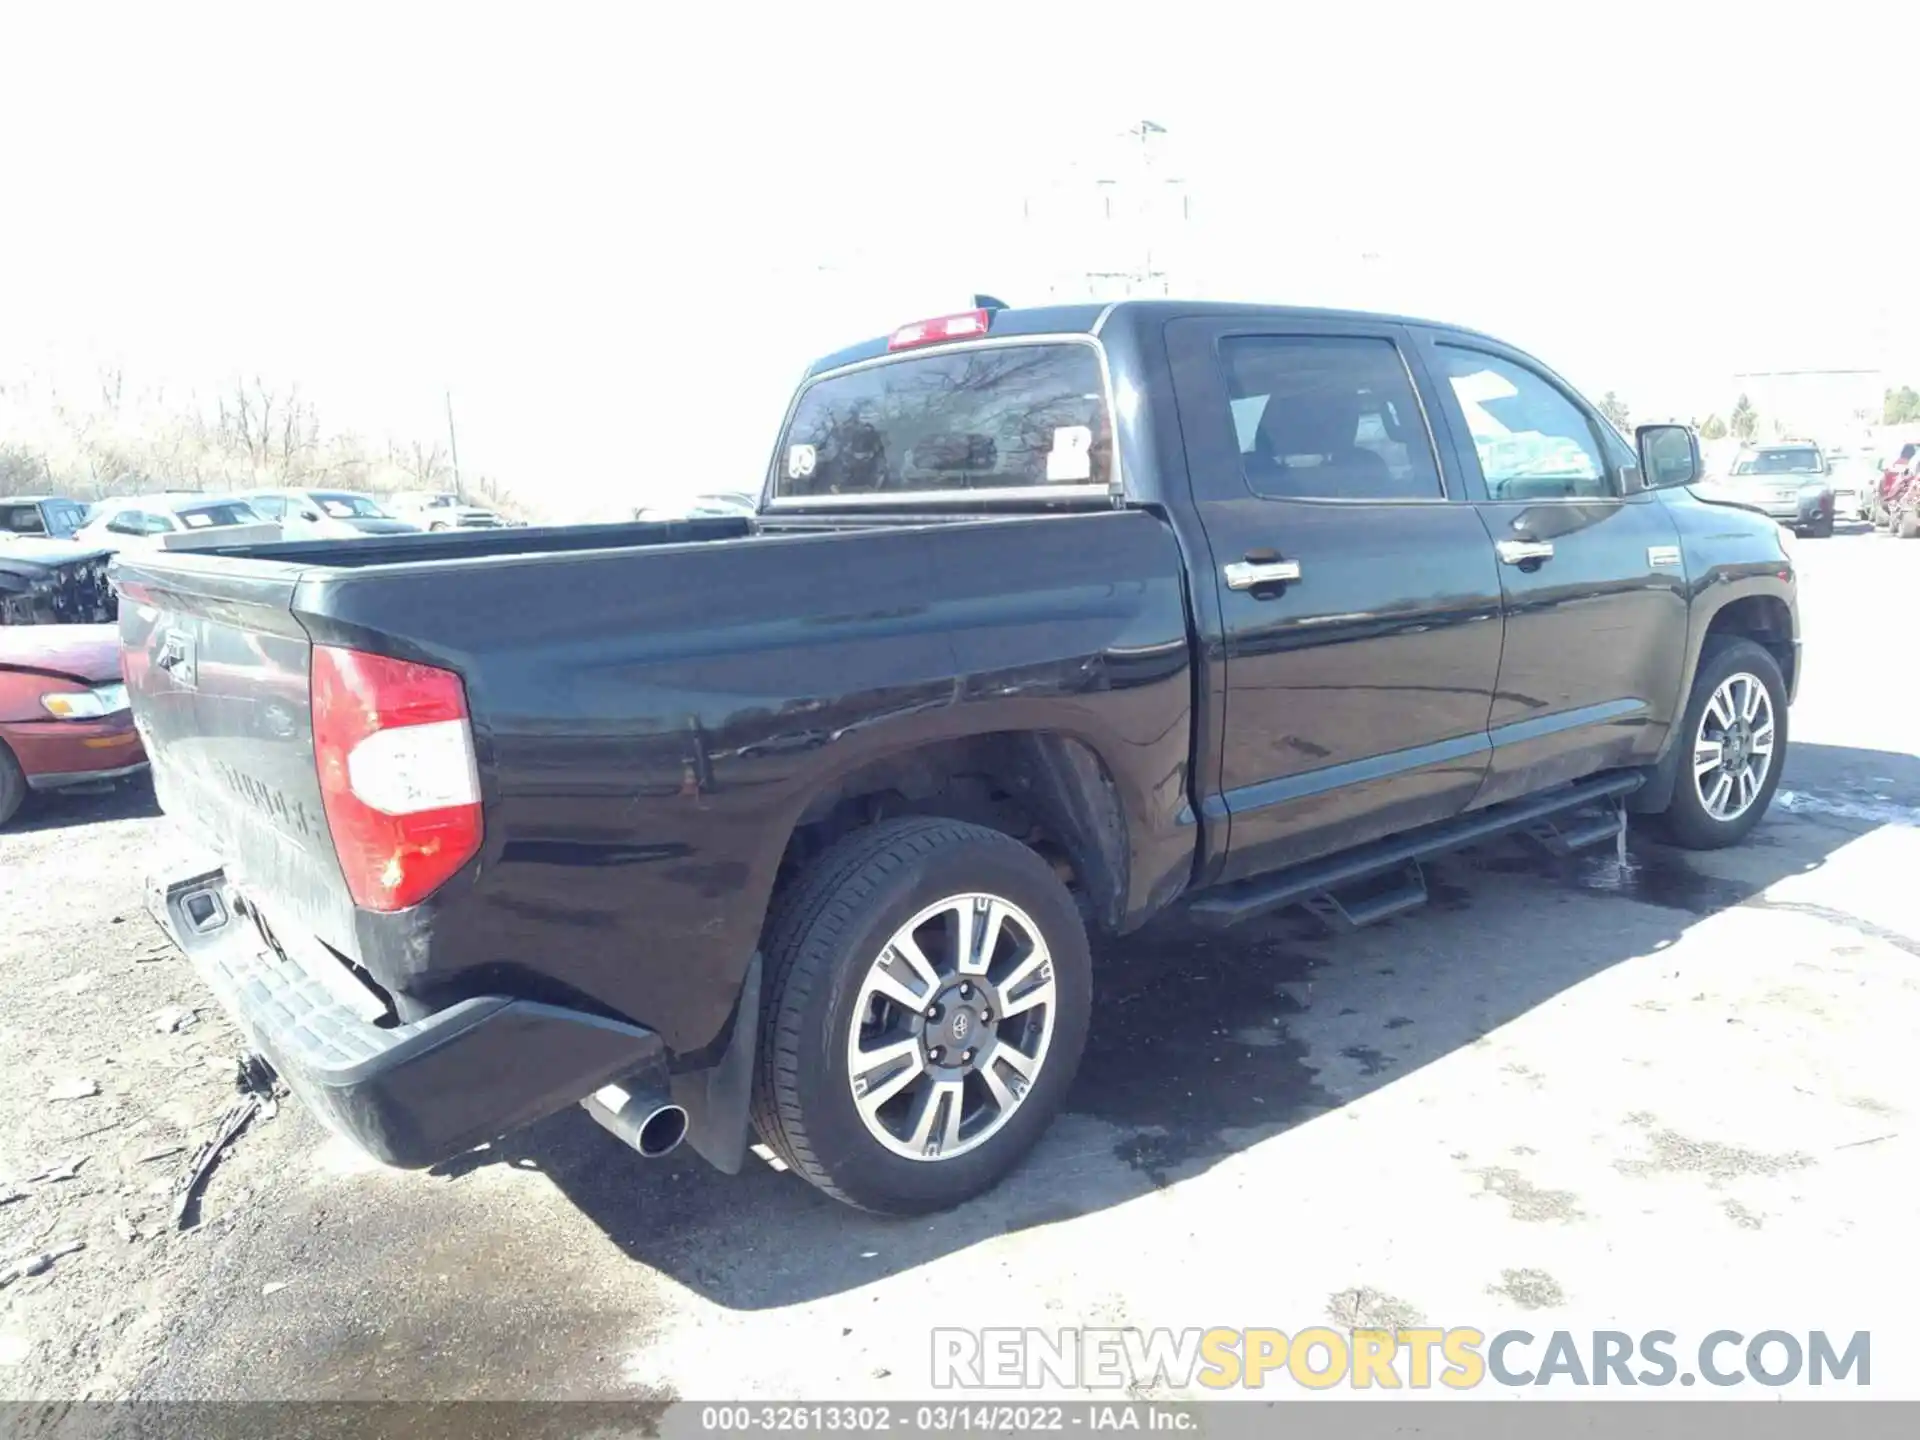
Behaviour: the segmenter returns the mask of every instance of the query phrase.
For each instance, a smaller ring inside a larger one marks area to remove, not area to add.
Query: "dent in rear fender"
[[[1186,815],[1191,703],[1181,557],[1165,524],[1143,512],[1105,512],[806,534],[560,557],[497,567],[453,596],[433,573],[366,573],[334,588],[313,627],[373,628],[405,615],[412,649],[462,672],[491,774],[486,846],[466,888],[437,899],[431,948],[402,986],[452,996],[485,990],[594,1004],[658,1031],[677,1056],[707,1048],[725,1027],[756,945],[781,854],[811,799],[863,764],[934,742],[1002,731],[1055,731],[1085,742],[1108,771],[1128,828],[1127,907],[1167,895],[1190,871],[1195,831]]]

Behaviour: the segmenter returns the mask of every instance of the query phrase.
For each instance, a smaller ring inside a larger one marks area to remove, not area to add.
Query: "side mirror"
[[[1640,426],[1635,431],[1636,445],[1644,486],[1649,489],[1668,488],[1690,484],[1702,478],[1703,468],[1697,437],[1691,428],[1683,425],[1660,424]]]
[[[303,509],[299,513],[301,519],[310,522],[318,522],[321,518],[319,513],[310,509]]]

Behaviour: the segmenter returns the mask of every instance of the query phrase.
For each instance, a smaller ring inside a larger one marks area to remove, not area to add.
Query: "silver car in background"
[[[430,492],[402,491],[391,496],[392,507],[401,516],[428,530],[503,528],[511,524],[494,510],[465,502],[457,495],[450,492]]]
[[[1790,440],[1772,444],[1742,446],[1724,478],[1701,489],[1762,512],[1804,537],[1822,538],[1831,537],[1836,516],[1835,497],[1829,468],[1818,444],[1803,440]]]
[[[280,524],[287,540],[347,539],[370,535],[417,533],[423,526],[390,514],[375,497],[356,492],[328,489],[280,489],[248,493],[240,497],[263,516]]]
[[[97,503],[73,538],[79,544],[115,551],[130,548],[189,548],[270,541],[280,538],[280,528],[239,496],[191,491],[172,491],[140,496],[110,497]]]

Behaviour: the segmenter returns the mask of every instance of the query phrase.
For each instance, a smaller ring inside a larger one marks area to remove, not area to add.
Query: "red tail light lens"
[[[478,852],[484,830],[469,714],[460,677],[446,670],[322,644],[311,651],[311,705],[315,755],[324,809],[348,889],[356,905],[384,913],[409,908],[427,898]]]
[[[981,336],[988,333],[990,325],[990,311],[979,309],[917,322],[897,329],[889,339],[888,350],[893,351]]]

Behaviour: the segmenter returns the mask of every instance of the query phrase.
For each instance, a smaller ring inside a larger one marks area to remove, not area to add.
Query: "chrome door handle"
[[[1300,581],[1302,572],[1298,561],[1279,560],[1267,562],[1234,562],[1223,566],[1223,575],[1229,588],[1238,591],[1250,590],[1260,586]]]
[[[1552,542],[1514,539],[1504,539],[1497,542],[1496,548],[1500,561],[1515,566],[1531,561],[1542,561],[1552,558],[1555,552]]]

